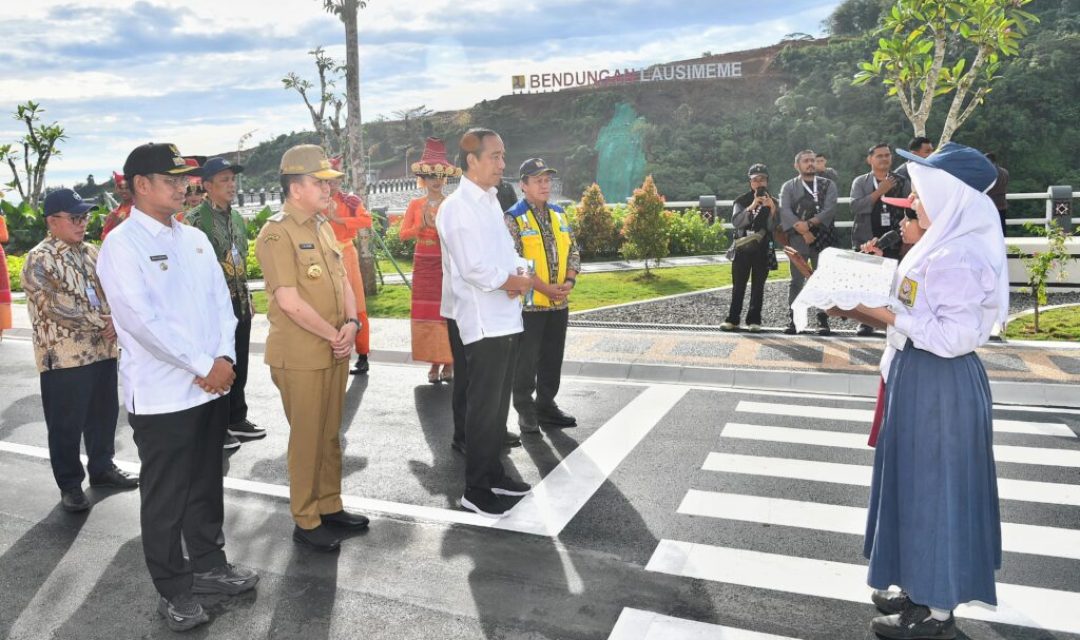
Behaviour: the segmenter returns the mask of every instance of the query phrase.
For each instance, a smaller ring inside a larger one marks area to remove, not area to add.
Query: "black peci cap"
[[[175,145],[168,143],[148,143],[137,147],[130,153],[125,162],[123,171],[126,179],[130,184],[134,176],[158,174],[183,175],[199,171],[199,167],[189,165],[181,155]]]

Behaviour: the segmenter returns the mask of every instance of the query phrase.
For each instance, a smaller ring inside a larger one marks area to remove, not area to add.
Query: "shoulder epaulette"
[[[267,218],[267,222],[280,222],[284,221],[287,215],[286,213],[282,211],[275,214]]]

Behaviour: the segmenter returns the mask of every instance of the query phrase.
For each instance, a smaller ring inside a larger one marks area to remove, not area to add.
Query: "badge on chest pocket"
[[[917,296],[919,283],[909,278],[905,277],[900,285],[898,293],[898,299],[906,306],[910,308],[914,306]]]

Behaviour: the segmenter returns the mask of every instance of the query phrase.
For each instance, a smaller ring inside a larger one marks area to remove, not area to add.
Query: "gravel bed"
[[[722,290],[689,295],[658,301],[635,303],[615,308],[573,314],[572,320],[662,324],[699,325],[718,325],[725,320],[731,300],[731,288]],[[787,303],[788,281],[771,281],[766,283],[762,319],[764,327],[783,327],[787,325],[789,308]],[[1033,308],[1033,297],[1029,294],[1013,293],[1010,297],[1010,313],[1016,313]],[[1055,305],[1080,303],[1080,292],[1050,292],[1048,305]],[[833,318],[830,322],[831,328],[855,330],[857,323]],[[749,287],[744,300],[742,323],[745,327],[745,316],[749,298]],[[811,316],[810,329],[817,326]]]

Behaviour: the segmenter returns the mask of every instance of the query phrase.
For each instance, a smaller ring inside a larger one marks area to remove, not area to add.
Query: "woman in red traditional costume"
[[[8,242],[9,236],[5,218],[0,212],[0,340],[2,340],[3,331],[12,328],[11,297],[10,281],[7,268],[6,257],[2,244]],[[4,195],[0,193],[0,200]]]
[[[113,178],[115,187],[114,192],[121,203],[107,215],[102,227],[101,236],[103,242],[108,233],[125,220],[130,214],[133,202],[131,193],[129,189],[124,176],[118,172],[113,172]]]
[[[421,186],[427,191],[426,195],[411,201],[401,223],[400,238],[416,240],[413,264],[411,318],[412,359],[432,363],[427,377],[430,383],[452,380],[452,357],[446,321],[440,314],[442,283],[441,245],[435,223],[438,210],[445,197],[442,191],[448,177],[460,177],[461,170],[448,161],[443,140],[428,137],[421,160],[411,167]]]

